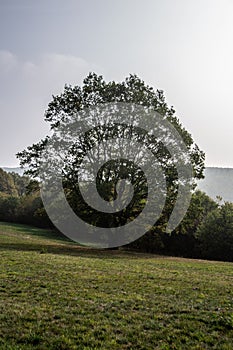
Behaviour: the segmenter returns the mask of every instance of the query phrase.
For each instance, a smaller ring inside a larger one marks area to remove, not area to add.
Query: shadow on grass
[[[51,239],[68,242],[73,243],[68,237],[57,231],[52,229],[47,229],[39,228],[27,225],[14,223],[0,222],[0,229],[13,232],[17,233],[23,233],[21,234],[36,236],[47,239]]]
[[[44,229],[22,224],[4,222],[0,222],[0,232],[7,234],[8,233],[20,234],[20,241],[24,237],[21,235],[25,235],[25,241],[27,240],[26,236],[36,237],[48,240],[46,241],[31,242],[29,241],[24,243],[18,242],[10,243],[12,242],[0,242],[0,251],[8,250],[22,252],[37,252],[40,254],[55,254],[71,256],[104,259],[121,259],[123,258],[142,259],[154,257],[158,257],[162,258],[164,256],[148,254],[126,249],[127,248],[111,249],[96,249],[80,245],[70,239],[61,233],[54,230]],[[50,241],[51,239],[51,243],[47,243]]]
[[[141,259],[150,258],[153,256],[144,253],[134,252],[136,251],[123,250],[121,247],[119,250],[103,249],[96,249],[87,247],[83,247],[76,245],[66,245],[60,244],[60,245],[33,243],[10,243],[0,242],[0,251],[4,251],[9,250],[7,251],[28,252],[37,252],[40,254],[54,254],[72,256],[89,258],[106,259],[120,259],[124,258],[137,259]]]

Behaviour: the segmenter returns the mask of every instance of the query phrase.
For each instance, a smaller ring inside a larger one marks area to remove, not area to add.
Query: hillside
[[[223,168],[211,167],[207,167],[205,170],[205,179],[200,181],[198,187],[203,191],[207,193],[211,198],[216,199],[216,196],[221,196],[224,201],[228,201],[233,202],[233,168]]]
[[[20,175],[23,175],[24,169],[23,169],[19,167],[1,167],[4,171],[9,172],[14,172]]]
[[[82,350],[95,349],[115,350],[134,349],[145,350],[166,349],[231,349],[233,340],[233,272],[231,263],[225,263],[167,257],[123,251],[99,251],[81,248],[72,242],[64,241],[52,232],[26,226],[0,223],[0,252],[1,256],[0,283],[0,349],[5,350],[27,350],[38,349],[67,350],[78,349]]]

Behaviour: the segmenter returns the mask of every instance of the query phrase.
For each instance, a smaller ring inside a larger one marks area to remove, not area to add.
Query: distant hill
[[[199,181],[198,188],[203,191],[207,193],[211,198],[216,199],[216,196],[221,196],[224,201],[228,201],[233,202],[233,168],[223,168],[211,167],[207,167],[205,170],[205,179]]]
[[[23,169],[19,167],[2,167],[3,170],[7,172],[14,172],[20,175],[23,175],[24,169]]]
[[[205,192],[212,198],[215,200],[217,196],[221,196],[224,201],[228,201],[233,202],[233,168],[226,168],[210,167],[205,168],[205,179],[199,181],[198,186],[199,189]],[[15,172],[21,175],[23,174],[23,169],[19,168],[21,167],[11,168],[3,167],[3,170],[10,172]]]

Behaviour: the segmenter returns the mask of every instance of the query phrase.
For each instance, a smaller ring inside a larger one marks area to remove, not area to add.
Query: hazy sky
[[[181,121],[192,135],[197,143],[206,153],[206,165],[233,167],[233,6],[233,0],[68,0],[64,1],[58,0],[0,0],[0,145],[1,151],[0,166],[12,166],[19,165],[14,154],[48,134],[48,126],[43,120],[43,113],[53,94],[61,93],[65,84],[80,84],[90,70],[103,75],[105,79],[121,81],[130,73],[136,73],[149,84],[164,91],[169,104],[174,106]]]

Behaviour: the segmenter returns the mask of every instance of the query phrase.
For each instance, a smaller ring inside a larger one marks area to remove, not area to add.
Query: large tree
[[[75,211],[84,219],[90,222],[103,227],[119,226],[138,215],[145,203],[147,195],[147,182],[142,170],[131,161],[122,158],[118,161],[108,161],[97,174],[97,188],[102,197],[108,201],[115,200],[117,196],[117,184],[120,179],[127,178],[138,190],[135,197],[127,207],[119,212],[102,215],[84,201],[77,184],[78,180],[77,173],[78,168],[87,151],[102,141],[118,137],[124,137],[144,143],[158,159],[166,176],[166,204],[163,211],[162,220],[164,224],[167,222],[178,192],[177,170],[170,153],[162,143],[161,139],[156,139],[139,128],[130,128],[126,125],[113,124],[106,129],[105,125],[86,132],[81,143],[76,144],[71,141],[67,142],[66,165],[60,169],[63,174],[66,195]],[[162,90],[154,90],[135,75],[131,75],[122,82],[107,82],[101,77],[91,72],[84,80],[82,86],[65,86],[64,92],[57,96],[54,96],[45,113],[45,121],[50,122],[51,130],[56,133],[56,130],[77,114],[94,106],[100,106],[110,103],[125,103],[139,105],[157,112],[174,127],[181,137],[185,144],[193,167],[193,180],[202,178],[204,167],[204,154],[195,143],[189,132],[184,128],[175,114],[175,110],[166,103],[164,94]],[[28,174],[37,177],[39,172],[40,163],[44,150],[51,140],[49,136],[17,154],[22,166],[29,166]],[[173,144],[174,150],[177,145]]]

